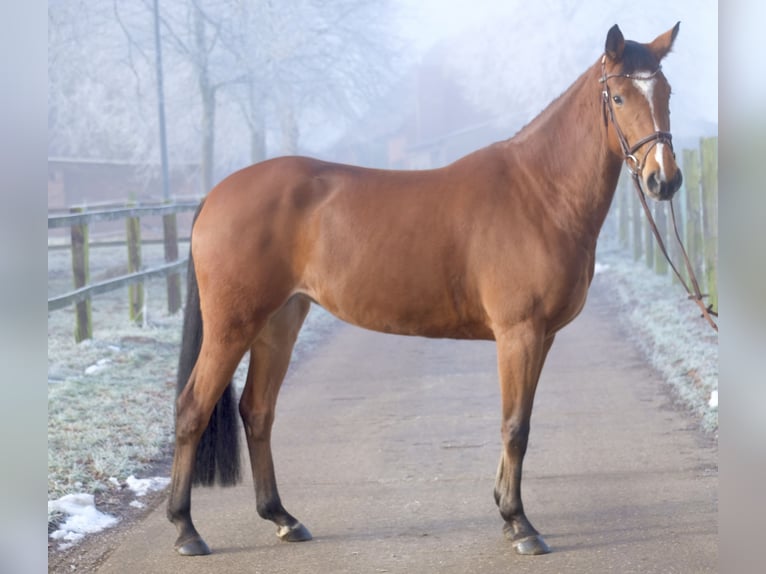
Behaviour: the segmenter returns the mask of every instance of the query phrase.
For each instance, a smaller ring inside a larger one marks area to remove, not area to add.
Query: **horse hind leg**
[[[298,520],[285,510],[280,498],[277,486],[271,448],[271,433],[278,393],[287,370],[296,338],[310,307],[310,301],[300,296],[294,296],[276,313],[272,316],[251,347],[251,355],[246,384],[240,402],[240,414],[244,424],[255,489],[257,513],[263,518],[274,522],[277,526],[277,536],[285,541],[295,542],[311,540],[311,534]]]
[[[247,349],[248,338],[216,337],[212,331],[203,341],[198,359],[187,384],[177,400],[176,417],[176,441],[167,514],[169,519],[177,528],[178,536],[175,546],[178,553],[184,555],[204,555],[210,553],[210,549],[194,527],[191,517],[191,491],[198,445],[216,404],[228,385],[239,362]]]

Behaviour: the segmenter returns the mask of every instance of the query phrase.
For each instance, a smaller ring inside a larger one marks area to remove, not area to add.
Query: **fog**
[[[717,133],[718,101],[718,5],[714,0],[673,2],[646,0],[639,2],[544,0],[533,2],[478,0],[251,0],[159,0],[159,8],[167,153],[171,167],[194,166],[199,172],[199,194],[232,171],[268,157],[296,153],[379,167],[415,168],[439,165],[498,139],[510,137],[572,83],[601,54],[608,29],[617,22],[627,39],[648,42],[681,20],[681,31],[662,68],[673,86],[672,129],[677,142]],[[48,13],[49,127],[49,158],[79,162],[124,162],[149,175],[161,159],[153,0],[133,2],[118,0],[51,0]]]
[[[707,133],[718,123],[718,2],[709,0],[668,2],[661,0],[643,0],[639,2],[600,0],[544,0],[533,2],[487,0],[453,1],[424,0],[416,3],[402,0],[403,5],[418,5],[420,9],[410,12],[403,29],[413,45],[421,52],[440,40],[448,40],[452,71],[478,104],[492,108],[499,114],[520,106],[529,120],[565,89],[580,73],[601,55],[608,28],[617,23],[627,39],[648,42],[680,21],[681,29],[672,52],[663,63],[663,70],[673,86],[672,113],[673,132],[695,136],[701,129]]]

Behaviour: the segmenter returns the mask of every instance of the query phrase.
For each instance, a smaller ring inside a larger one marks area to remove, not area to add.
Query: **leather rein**
[[[616,119],[608,84],[609,78],[620,77],[641,80],[650,79],[660,73],[660,66],[649,75],[616,74],[606,74],[606,54],[601,59],[602,75],[599,81],[603,86],[602,95],[602,109],[605,126],[611,120],[620,143],[625,163],[655,238],[661,251],[676,276],[687,292],[689,299],[694,301],[701,309],[703,317],[714,330],[718,332],[718,326],[712,317],[718,317],[718,313],[712,309],[712,304],[705,306],[703,299],[709,295],[701,293],[698,282],[686,250],[682,242],[678,228],[672,199],[668,201],[676,240],[680,248],[691,285],[686,282],[671,259],[653,217],[641,187],[640,177],[649,153],[653,147],[660,143],[664,143],[670,146],[672,151],[672,136],[670,132],[657,131],[641,139],[634,144],[630,146]],[[650,144],[643,155],[642,161],[638,160],[635,155],[645,144]]]

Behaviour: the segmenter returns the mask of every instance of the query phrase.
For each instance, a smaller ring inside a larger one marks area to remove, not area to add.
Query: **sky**
[[[517,79],[541,101],[540,108],[560,94],[573,80],[601,54],[608,29],[617,23],[627,39],[648,42],[680,21],[681,28],[672,53],[663,61],[663,71],[673,87],[671,106],[673,131],[696,133],[706,124],[718,124],[718,0],[686,0],[671,2],[666,0],[616,1],[539,0],[534,2],[513,0],[398,0],[401,11],[401,30],[415,51],[422,53],[437,42],[448,38],[458,58],[467,51],[472,55],[472,66],[481,67],[484,59],[505,59],[512,77],[498,79],[508,87]],[[541,73],[540,67],[544,49],[557,58],[566,54],[565,65]]]

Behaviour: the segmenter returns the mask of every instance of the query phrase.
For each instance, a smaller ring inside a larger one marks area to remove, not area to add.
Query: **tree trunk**
[[[201,164],[203,193],[207,193],[213,187],[214,163],[215,123],[215,113],[216,109],[215,100],[215,92],[208,87],[207,91],[202,91],[202,100],[203,104],[202,115],[202,153]],[[202,80],[199,85],[202,87]]]
[[[282,136],[281,143],[281,150],[284,155],[296,155],[298,152],[298,146],[299,130],[292,105],[286,104],[282,107],[281,120],[281,132]]]
[[[197,61],[198,82],[202,101],[202,136],[201,165],[203,193],[207,193],[213,186],[214,161],[215,119],[215,87],[211,85],[209,74],[205,33],[205,22],[204,15],[199,7],[195,4],[194,10],[195,42]]]
[[[255,93],[255,89],[251,81],[248,85],[249,107],[249,119],[248,124],[250,131],[250,136],[251,158],[252,163],[257,163],[266,159],[266,136],[263,115],[257,104]]]

